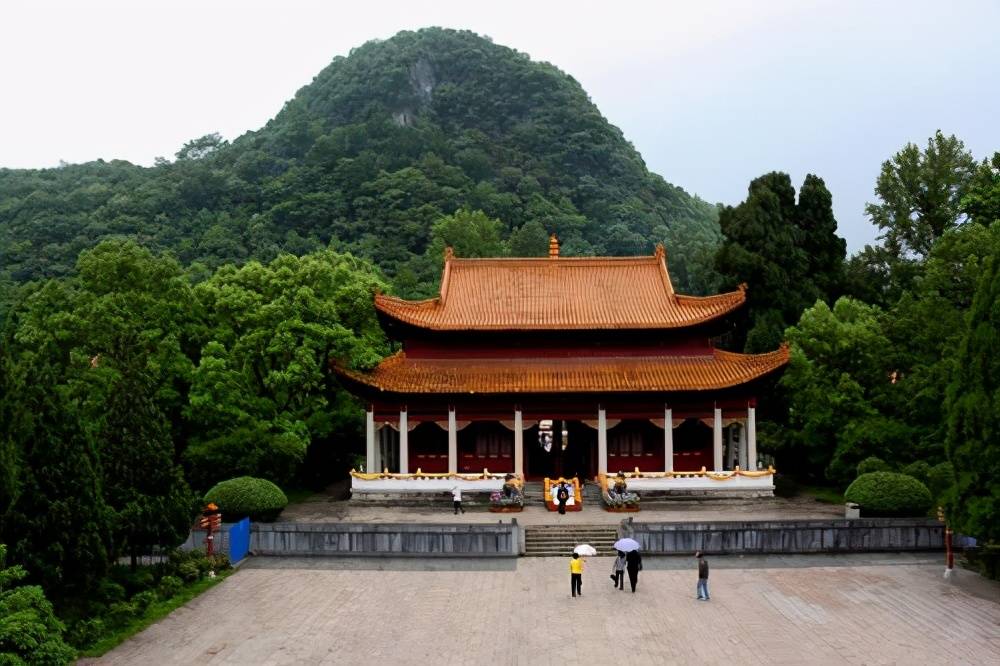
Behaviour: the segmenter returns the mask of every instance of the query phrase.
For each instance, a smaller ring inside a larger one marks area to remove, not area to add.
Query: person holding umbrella
[[[639,552],[639,543],[633,539],[629,538],[621,538],[612,546],[617,550],[625,553],[626,564],[625,568],[627,572],[632,593],[635,593],[636,587],[638,580],[638,574],[642,569],[642,561]]]
[[[624,589],[624,578],[626,566],[626,554],[619,550],[613,565],[611,577],[613,584],[618,590],[623,591]]]
[[[570,562],[571,584],[571,595],[575,598],[578,594],[582,597],[582,574],[584,566],[584,562],[580,557],[579,553],[574,552]]]

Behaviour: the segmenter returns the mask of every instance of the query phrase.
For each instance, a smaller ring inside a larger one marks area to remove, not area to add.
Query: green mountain
[[[119,161],[90,163],[45,170],[0,170],[0,277],[20,281],[69,273],[79,252],[106,237],[128,236],[156,249],[170,249],[184,264],[199,262],[211,268],[222,263],[271,258],[283,250],[299,254],[328,245],[373,259],[407,293],[428,292],[441,260],[429,253],[434,222],[461,209],[480,210],[501,221],[501,241],[519,252],[544,252],[544,233],[558,233],[566,255],[649,253],[658,241],[667,245],[672,275],[680,287],[699,292],[712,287],[711,257],[720,239],[716,208],[649,172],[637,151],[602,115],[575,80],[558,69],[469,32],[430,28],[368,43],[335,60],[292,98],[268,125],[228,143],[213,135],[186,143],[173,162],[162,160],[149,169]]]

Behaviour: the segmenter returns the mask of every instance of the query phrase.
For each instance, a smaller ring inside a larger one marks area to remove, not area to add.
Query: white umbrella
[[[626,552],[636,551],[640,549],[640,544],[632,538],[622,538],[615,542],[613,546],[614,549],[619,551]]]
[[[573,552],[578,554],[582,556],[597,556],[597,551],[593,546],[586,544],[582,544],[575,547]]]

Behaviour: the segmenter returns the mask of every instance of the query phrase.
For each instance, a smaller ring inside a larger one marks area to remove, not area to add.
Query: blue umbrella
[[[640,549],[640,544],[632,538],[622,538],[615,542],[613,546],[614,549],[619,551],[626,552],[636,551]]]

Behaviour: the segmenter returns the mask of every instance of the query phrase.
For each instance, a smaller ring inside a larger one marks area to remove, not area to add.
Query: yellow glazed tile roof
[[[460,259],[447,255],[439,297],[421,301],[410,301],[379,294],[374,301],[378,310],[395,319],[422,328],[441,331],[486,330],[539,330],[676,329],[711,321],[736,309],[745,302],[745,289],[707,297],[697,297],[675,294],[661,247],[656,255],[643,257],[577,258]]]
[[[411,394],[448,394],[471,393],[498,394],[519,393],[666,392],[712,390],[736,386],[766,375],[784,366],[790,357],[785,345],[773,352],[751,355],[715,350],[707,355],[595,358],[448,359],[410,359],[403,351],[387,358],[371,372],[363,373],[336,367],[337,372],[347,378],[381,391]]]

